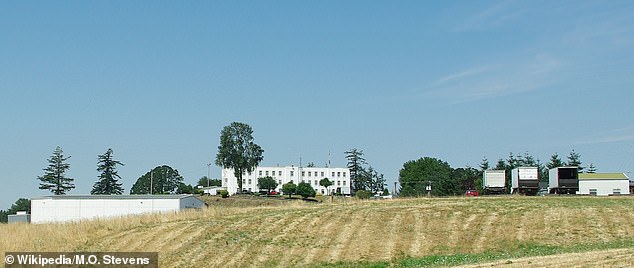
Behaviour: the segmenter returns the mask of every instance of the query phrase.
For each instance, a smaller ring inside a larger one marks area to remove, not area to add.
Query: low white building
[[[47,223],[77,221],[99,218],[118,217],[129,215],[164,212],[174,212],[190,208],[201,208],[205,206],[205,203],[193,195],[61,195],[57,196],[50,196],[35,198],[31,199],[31,223]]]
[[[242,191],[258,192],[260,190],[258,186],[258,178],[270,176],[278,182],[278,186],[275,190],[280,192],[284,184],[291,182],[297,184],[301,182],[309,183],[313,187],[317,193],[325,194],[336,193],[347,195],[351,194],[351,186],[350,173],[348,168],[316,167],[302,167],[288,166],[284,167],[258,167],[251,173],[247,173],[243,174],[243,179]],[[226,188],[231,195],[239,192],[238,187],[237,180],[233,169],[222,169],[222,186]],[[319,181],[327,177],[333,184],[327,189],[319,185]]]
[[[627,175],[623,173],[579,173],[579,189],[578,194],[591,195],[600,195],[604,196],[611,195],[617,195],[630,194],[629,179]]]
[[[201,190],[202,190],[204,194],[209,195],[218,195],[220,191],[225,190],[227,190],[226,187],[214,186],[210,186],[212,187],[202,187]]]

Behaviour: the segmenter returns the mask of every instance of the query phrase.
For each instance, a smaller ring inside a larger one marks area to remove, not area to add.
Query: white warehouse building
[[[31,223],[48,223],[77,221],[101,218],[118,217],[129,215],[140,214],[164,212],[175,212],[190,208],[201,208],[205,206],[205,203],[193,195],[59,195],[34,198],[31,199]]]
[[[258,178],[270,176],[278,182],[278,186],[275,190],[280,192],[284,184],[291,182],[297,184],[301,182],[309,183],[313,187],[317,193],[325,194],[336,193],[347,195],[351,195],[351,184],[349,168],[315,167],[303,167],[287,166],[285,167],[257,167],[254,172],[243,175],[243,191],[257,192],[260,190],[258,186]],[[230,194],[235,194],[239,192],[238,189],[237,179],[233,169],[222,169],[222,186],[225,187]],[[319,181],[327,177],[333,184],[327,189],[319,185]]]
[[[579,189],[578,194],[607,196],[608,195],[619,195],[630,194],[629,179],[627,175],[623,173],[579,173]]]

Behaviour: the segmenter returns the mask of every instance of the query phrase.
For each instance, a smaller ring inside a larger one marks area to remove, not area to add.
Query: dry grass
[[[495,197],[491,198],[458,198],[361,201],[342,199],[332,203],[306,203],[299,201],[242,201],[230,198],[226,200],[208,200],[212,205],[204,210],[158,215],[150,215],[79,223],[36,225],[0,225],[0,252],[14,251],[158,251],[161,266],[210,267],[276,266],[285,267],[302,267],[334,262],[393,261],[408,257],[418,257],[439,254],[474,253],[511,248],[520,243],[535,243],[559,246],[615,241],[621,239],[634,239],[634,197],[593,198],[589,197]]]

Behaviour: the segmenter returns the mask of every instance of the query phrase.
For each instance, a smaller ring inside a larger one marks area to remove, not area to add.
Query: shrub
[[[355,197],[359,198],[360,199],[369,199],[372,195],[372,193],[368,191],[364,190],[360,190],[355,193]]]
[[[296,193],[300,195],[305,199],[309,197],[315,197],[316,193],[315,191],[310,184],[305,182],[302,182],[298,184],[297,188]]]
[[[222,198],[226,198],[230,195],[229,194],[227,190],[221,190],[218,192],[219,196],[220,194]]]

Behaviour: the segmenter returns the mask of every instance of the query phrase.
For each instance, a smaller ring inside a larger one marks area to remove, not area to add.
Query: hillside
[[[442,256],[456,254],[469,254],[477,260],[482,256],[499,255],[519,258],[525,255],[541,255],[539,249],[552,249],[542,254],[569,253],[608,248],[631,248],[634,240],[634,197],[483,197],[358,201],[342,199],[332,203],[306,203],[299,201],[273,201],[209,200],[210,207],[204,210],[162,215],[152,215],[69,224],[33,225],[0,225],[0,252],[13,251],[158,251],[161,267],[189,266],[208,267],[278,266],[285,267],[301,267],[337,263],[340,267],[363,263],[409,265],[404,261],[429,256]]]

